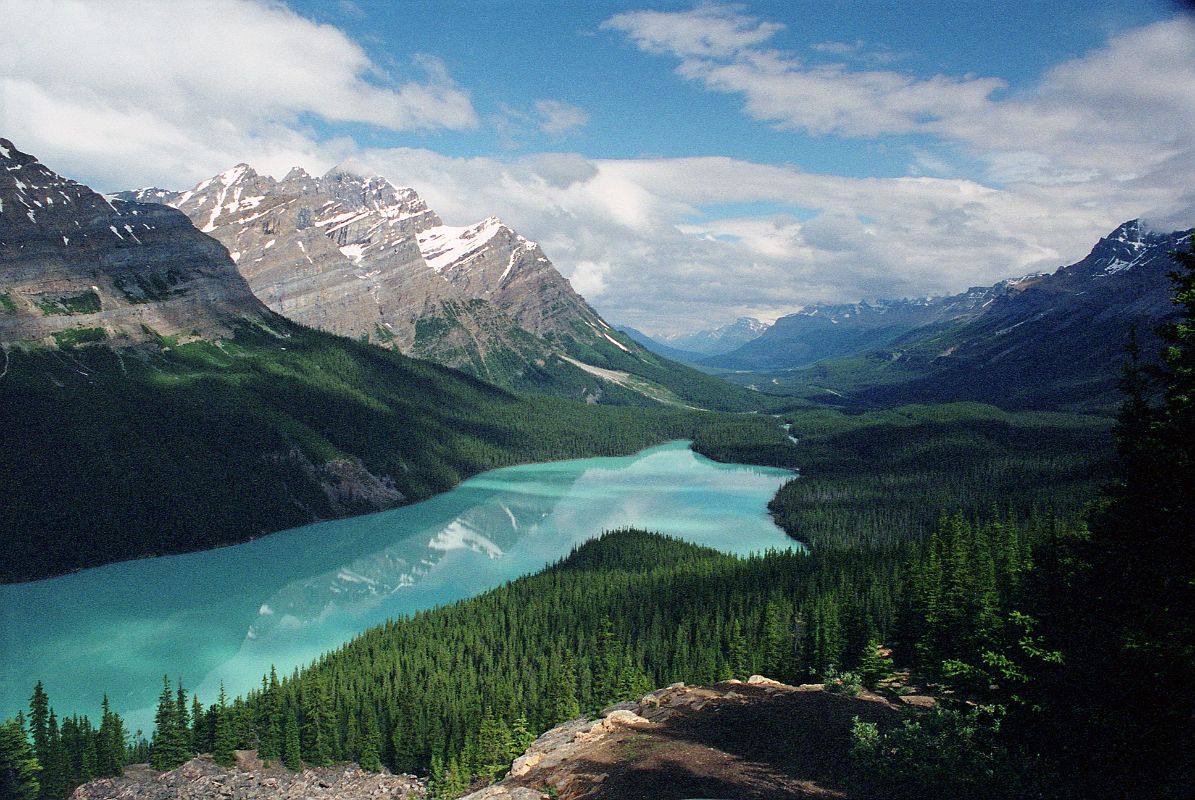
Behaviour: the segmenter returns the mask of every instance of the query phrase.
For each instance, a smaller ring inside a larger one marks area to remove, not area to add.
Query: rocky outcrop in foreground
[[[735,798],[739,800],[784,800],[817,797],[863,800],[880,796],[848,773],[853,718],[888,726],[899,721],[901,707],[933,704],[930,697],[904,696],[897,702],[866,691],[855,697],[831,692],[821,684],[792,686],[754,675],[748,682],[729,681],[706,687],[691,687],[678,683],[604,710],[597,720],[580,719],[560,724],[537,739],[513,764],[505,780],[465,796],[464,800],[681,800],[685,798]],[[280,768],[263,769],[250,753],[242,753],[237,769],[225,770],[205,758],[195,759],[176,770],[158,774],[143,765],[126,769],[125,778],[92,781],[77,790],[72,800],[196,800],[212,798],[239,800],[356,800],[425,798],[427,789],[417,777],[367,773],[352,765],[292,773]]]
[[[97,779],[79,787],[72,796],[72,800],[210,800],[224,798],[239,800],[412,800],[425,797],[425,789],[421,781],[413,776],[370,773],[352,765],[323,768],[309,768],[299,772],[292,772],[280,767],[264,768],[255,759],[241,757],[236,767],[229,769],[218,766],[205,756],[193,759],[175,770],[158,773],[141,764],[126,768],[125,777]]]
[[[577,720],[560,725],[540,737],[514,764],[504,781],[467,796],[464,800],[599,800],[734,798],[738,800],[777,800],[814,797],[871,798],[870,789],[847,781],[852,718],[888,724],[899,718],[899,705],[869,691],[855,697],[827,692],[822,684],[790,686],[755,675],[748,682],[729,681],[705,688],[676,684],[604,710],[598,720]]]

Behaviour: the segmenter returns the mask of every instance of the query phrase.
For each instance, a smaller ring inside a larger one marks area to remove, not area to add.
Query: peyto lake
[[[77,712],[95,716],[103,691],[132,727],[149,731],[163,673],[179,679],[206,704],[215,701],[221,680],[231,696],[254,688],[273,663],[285,674],[386,619],[473,596],[513,578],[539,570],[605,530],[632,525],[738,554],[796,546],[771,521],[765,506],[778,487],[793,474],[783,470],[716,463],[690,451],[686,442],[673,442],[627,457],[586,459],[512,467],[487,472],[427,501],[390,511],[287,530],[240,545],[203,552],[120,563],[43,581],[0,587],[0,720],[25,707],[35,682],[41,678],[58,714]]]

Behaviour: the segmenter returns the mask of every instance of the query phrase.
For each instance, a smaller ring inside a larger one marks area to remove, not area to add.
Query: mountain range
[[[734,406],[744,403],[741,392],[687,368],[664,361],[607,324],[556,269],[541,247],[492,217],[464,227],[446,226],[413,189],[398,186],[380,176],[365,177],[339,167],[318,178],[297,167],[278,181],[242,163],[181,193],[154,187],[116,194],[114,200],[164,204],[184,212],[195,226],[224,245],[252,292],[273,311],[301,324],[435,361],[509,388],[569,396],[593,402],[636,403],[656,401]]]
[[[764,335],[733,352],[702,363],[752,372],[728,377],[782,392],[813,385],[859,400],[885,404],[920,401],[979,400],[1009,407],[1106,409],[1118,403],[1116,384],[1131,329],[1136,329],[1144,353],[1155,353],[1160,345],[1153,331],[1173,313],[1169,273],[1174,267],[1171,252],[1189,248],[1194,229],[1165,233],[1153,231],[1132,219],[1101,239],[1086,257],[1051,274],[1035,274],[943,298],[815,307],[780,319]]]

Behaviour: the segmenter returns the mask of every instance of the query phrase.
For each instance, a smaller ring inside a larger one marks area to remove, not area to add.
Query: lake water
[[[793,474],[783,470],[716,463],[690,451],[686,442],[673,442],[628,457],[584,459],[498,469],[467,480],[453,490],[420,503],[385,512],[287,530],[240,545],[203,552],[120,563],[34,583],[0,586],[0,721],[26,706],[34,684],[41,679],[59,716],[76,712],[96,716],[103,691],[130,726],[149,732],[163,673],[179,679],[207,705],[215,700],[221,680],[231,696],[256,687],[272,663],[284,675],[385,619],[470,597],[558,560],[576,545],[607,530],[633,525],[738,554],[796,546],[771,521],[765,506],[778,487]]]

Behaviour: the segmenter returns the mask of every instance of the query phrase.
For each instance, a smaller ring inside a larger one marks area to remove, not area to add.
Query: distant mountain
[[[106,339],[132,343],[168,336],[183,341],[229,334],[235,327],[246,322],[269,324],[276,318],[254,296],[223,247],[195,229],[185,215],[162,205],[107,199],[75,181],[61,177],[5,139],[0,139],[0,292],[0,342],[70,343]]]
[[[1013,407],[1111,408],[1120,400],[1116,387],[1131,327],[1136,326],[1144,354],[1153,355],[1161,345],[1152,331],[1174,313],[1168,273],[1175,268],[1170,252],[1190,249],[1193,229],[1168,233],[1150,232],[1133,219],[1100,240],[1084,259],[1050,274],[1033,278],[995,296],[973,313],[912,329],[861,359],[815,365],[805,378],[850,390],[854,397],[884,402],[975,399]]]
[[[616,330],[620,331],[636,342],[652,352],[669,359],[683,363],[692,364],[699,362],[706,357],[704,354],[693,351],[687,351],[678,349],[665,344],[642,332],[630,326],[624,325],[615,325]]]
[[[801,367],[821,360],[859,354],[889,344],[905,333],[925,325],[967,319],[981,313],[1000,297],[1022,291],[1041,278],[1038,274],[1007,280],[990,287],[974,287],[958,295],[935,298],[869,301],[840,305],[818,304],[781,318],[754,340],[721,355],[704,359],[703,364],[724,368],[744,370],[769,370]]]
[[[740,317],[732,323],[715,328],[679,336],[669,337],[665,339],[667,345],[683,351],[689,351],[707,355],[718,355],[729,352],[759,337],[769,328],[767,324],[750,317]]]
[[[745,392],[657,357],[610,327],[570,285],[538,246],[493,217],[465,227],[446,226],[413,189],[400,187],[381,177],[364,177],[338,167],[317,178],[296,167],[279,181],[241,164],[182,193],[153,188],[118,194],[117,198],[164,203],[186,212],[195,225],[224,244],[253,292],[271,309],[299,323],[442,363],[505,387],[614,403],[658,401],[736,406],[745,403]]]

